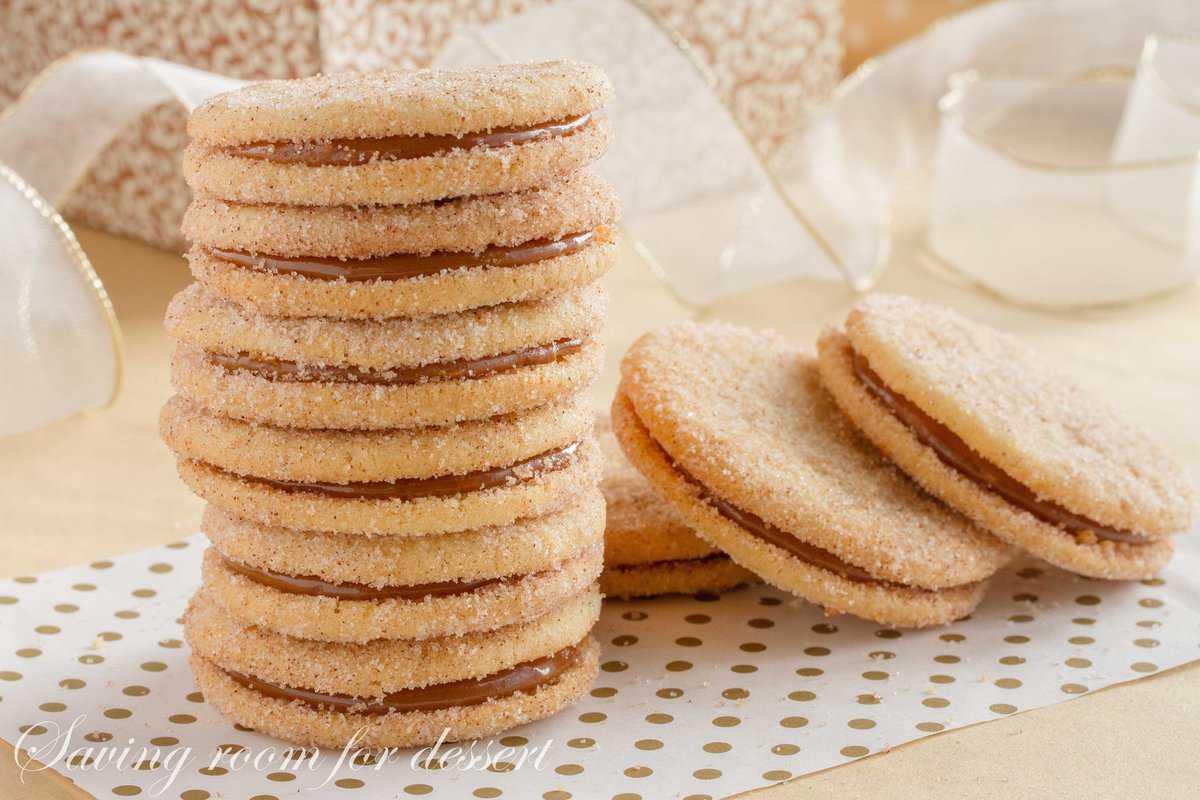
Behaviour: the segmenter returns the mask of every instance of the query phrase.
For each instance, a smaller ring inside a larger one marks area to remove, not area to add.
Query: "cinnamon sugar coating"
[[[1012,336],[971,321],[950,310],[907,297],[876,295],[861,301],[848,316],[845,332],[854,350],[863,355],[885,384],[962,438],[973,450],[1041,497],[1106,526],[1158,538],[1189,529],[1194,501],[1186,473],[1165,447],[1123,419],[1104,400],[1088,392]]]
[[[844,412],[879,449],[929,492],[963,513],[996,536],[1068,571],[1099,578],[1118,579],[1152,578],[1169,560],[1175,548],[1169,539],[1161,539],[1144,545],[1103,540],[1085,540],[1040,520],[982,487],[945,463],[887,408],[863,387],[853,369],[853,351],[847,337],[839,331],[831,330],[822,335],[819,344],[819,360],[823,382]]]
[[[206,552],[203,564],[204,588],[231,616],[242,623],[304,639],[324,641],[365,643],[381,639],[416,639],[463,634],[528,621],[548,613],[594,584],[602,569],[602,548],[597,544],[560,562],[543,564],[538,571],[525,574],[509,574],[505,580],[456,594],[418,599],[351,600],[287,593],[254,581],[229,568],[213,547]],[[441,537],[425,537],[426,541]]]
[[[334,583],[356,583],[375,587],[451,581],[475,581],[499,576],[528,574],[566,560],[603,541],[604,503],[599,491],[582,492],[563,508],[503,526],[487,527],[426,537],[366,536],[316,531],[301,531],[269,526],[231,515],[212,505],[206,507],[201,528],[215,548],[235,561],[260,569],[291,575],[313,575]]]
[[[830,553],[880,579],[924,589],[942,589],[973,583],[989,576],[1010,560],[1009,548],[924,493],[862,439],[821,386],[815,361],[808,352],[788,345],[779,335],[726,325],[684,323],[643,336],[622,360],[620,393],[651,436],[678,466],[715,496],[781,530]],[[708,530],[696,531],[738,559],[724,543],[714,541]],[[621,441],[632,462],[645,474],[644,467]]]
[[[401,135],[461,134],[503,127],[522,127],[597,111],[612,97],[612,87],[602,70],[591,64],[562,60],[533,63],[496,65],[458,70],[385,70],[363,73],[337,73],[292,80],[263,81],[212,97],[193,110],[187,129],[192,138],[211,144],[232,144],[262,141],[321,141],[337,138],[372,138]]]
[[[453,199],[442,202],[413,205],[327,206],[250,205],[201,196],[194,199],[184,216],[183,231],[190,241],[202,246],[286,257],[319,256],[355,259],[382,257],[400,253],[422,255],[437,252],[479,253],[489,247],[510,247],[541,239],[553,240],[615,224],[620,216],[619,200],[612,185],[598,174],[582,172],[546,186],[521,192]]]
[[[452,742],[487,736],[553,715],[580,697],[589,689],[598,673],[599,647],[590,635],[581,650],[580,662],[561,676],[557,682],[539,688],[531,693],[519,693],[480,704],[423,712],[391,713],[380,717],[322,711],[302,704],[271,698],[240,685],[210,661],[193,654],[191,666],[206,701],[236,723],[284,740],[307,746],[340,748],[358,734],[357,745],[363,747],[409,747],[432,744],[446,732],[444,740]]]
[[[642,423],[628,398],[618,392],[612,411],[614,428],[623,450],[659,493],[696,532],[728,554],[735,563],[751,571],[770,584],[820,605],[830,614],[847,613],[887,625],[918,628],[946,624],[969,614],[983,599],[988,581],[976,581],[939,590],[930,590],[890,583],[853,581],[797,558],[784,549],[748,534],[746,530],[719,513],[701,488],[682,474]]]
[[[381,697],[389,692],[486,676],[573,645],[584,639],[599,615],[600,593],[592,586],[550,612],[529,621],[464,635],[419,639],[385,639],[367,643],[324,642],[291,637],[237,621],[203,588],[192,600],[184,617],[184,636],[194,652],[220,666],[279,685],[365,698]]]
[[[585,439],[592,424],[586,397],[574,396],[558,403],[539,407],[524,413],[447,426],[373,431],[307,430],[248,423],[211,413],[177,395],[165,404],[160,419],[160,433],[165,443],[181,458],[203,461],[232,473],[284,481],[344,483],[394,480],[464,474],[505,467]]]
[[[263,314],[294,317],[323,316],[346,319],[383,319],[395,317],[421,317],[458,312],[481,307],[544,298],[594,283],[611,269],[617,259],[619,234],[612,228],[602,228],[591,244],[578,251],[516,267],[469,267],[403,279],[354,282],[308,278],[304,276],[241,267],[212,257],[201,248],[194,248],[186,254],[193,276],[216,294]]]

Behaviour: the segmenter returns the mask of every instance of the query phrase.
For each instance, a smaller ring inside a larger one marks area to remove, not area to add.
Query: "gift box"
[[[416,68],[430,64],[440,48],[460,27],[482,25],[556,0],[201,0],[185,3],[167,0],[14,0],[0,6],[0,109],[14,101],[26,85],[51,62],[81,48],[107,47],[138,55],[155,56],[243,79],[287,78],[347,69]],[[763,155],[769,155],[802,119],[806,105],[825,99],[841,74],[841,0],[637,0],[709,74],[714,88]],[[186,139],[184,110],[171,104],[158,107],[133,124],[98,157],[61,210],[82,223],[174,250],[184,247],[179,225],[190,196],[178,168]]]

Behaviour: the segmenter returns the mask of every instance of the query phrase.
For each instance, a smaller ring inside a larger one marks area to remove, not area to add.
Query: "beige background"
[[[7,531],[0,541],[0,574],[18,576],[180,539],[197,529],[200,505],[175,477],[172,461],[156,434],[157,409],[168,395],[168,345],[161,331],[161,317],[169,297],[190,279],[180,258],[100,233],[81,231],[81,240],[112,295],[126,338],[126,385],[114,408],[73,418],[0,443],[0,490]],[[1091,798],[1194,797],[1200,784],[1200,667],[1193,665],[1050,707],[935,736],[861,761],[754,794],[758,800],[838,796],[857,797]],[[1200,288],[1193,287],[1135,307],[1080,314],[1049,314],[1018,309],[925,271],[915,241],[901,242],[880,289],[912,293],[952,305],[979,319],[1018,332],[1147,427],[1169,441],[1196,477],[1200,472]],[[723,302],[705,315],[748,324],[774,326],[797,341],[809,341],[823,325],[840,317],[855,298],[839,285],[805,282],[746,294]],[[609,280],[613,296],[608,371],[595,392],[598,406],[608,402],[620,353],[645,328],[691,315],[628,253]],[[82,793],[54,774],[29,775],[21,784],[8,747],[0,743],[0,797],[7,799],[77,797]]]

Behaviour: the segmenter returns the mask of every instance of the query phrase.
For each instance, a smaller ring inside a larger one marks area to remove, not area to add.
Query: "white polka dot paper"
[[[1178,556],[1161,579],[1123,585],[1081,579],[1032,563],[1017,564],[998,578],[976,615],[950,626],[923,632],[899,632],[847,617],[825,618],[818,609],[769,588],[753,587],[722,596],[608,603],[596,634],[604,646],[601,675],[589,697],[555,717],[474,747],[483,760],[434,763],[410,750],[383,761],[304,751],[230,725],[206,704],[192,682],[178,619],[198,578],[202,537],[76,568],[0,582],[0,736],[18,746],[19,763],[31,753],[97,797],[233,798],[343,797],[349,800],[417,796],[451,798],[720,798],[843,763],[926,735],[1047,705],[1200,658],[1200,591],[1187,578],[1200,573],[1200,542],[1182,539]]]

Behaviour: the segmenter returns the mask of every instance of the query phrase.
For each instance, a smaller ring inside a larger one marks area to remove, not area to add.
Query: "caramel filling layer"
[[[450,270],[485,267],[506,268],[522,266],[581,251],[595,240],[598,231],[592,230],[567,235],[557,239],[535,239],[513,246],[492,246],[477,253],[465,252],[437,252],[426,254],[399,254],[367,259],[347,259],[309,256],[293,257],[263,255],[219,248],[209,248],[208,252],[216,259],[242,267],[321,280],[343,280],[349,282],[363,282],[377,280],[399,280],[436,274]]]
[[[281,592],[308,596],[331,597],[339,600],[356,601],[385,600],[389,599],[420,600],[427,597],[440,598],[469,593],[481,588],[502,583],[504,578],[493,578],[474,581],[460,581],[438,582],[416,585],[401,585],[377,587],[364,584],[329,582],[314,576],[293,576],[253,567],[222,557],[223,564],[232,571],[256,583]]]
[[[614,565],[610,567],[606,566],[606,570],[624,570],[635,571],[640,569],[709,564],[720,562],[727,562],[731,560],[727,554],[718,552],[695,558],[667,559],[631,564]]]
[[[1040,520],[1075,534],[1091,532],[1096,538],[1128,543],[1145,543],[1147,538],[1131,532],[1112,529],[1077,514],[1051,501],[1041,499],[1030,489],[978,454],[960,437],[943,424],[931,417],[906,398],[888,388],[881,378],[871,369],[865,357],[855,352],[853,356],[853,366],[856,376],[868,392],[879,401],[911,431],[921,443],[932,449],[941,461],[986,490],[995,493],[1011,504],[1031,514]]]
[[[459,135],[417,135],[370,138],[342,138],[325,141],[291,142],[255,142],[222,148],[224,153],[232,156],[281,164],[296,164],[306,166],[359,166],[378,161],[408,160],[476,148],[493,149],[568,136],[579,131],[601,113],[597,112],[528,126],[502,127]]]
[[[296,701],[322,710],[345,712],[369,716],[380,716],[394,712],[419,712],[482,704],[490,700],[508,697],[519,692],[529,692],[558,681],[563,674],[580,662],[579,645],[574,645],[544,657],[523,663],[480,679],[470,679],[392,692],[380,698],[360,698],[347,695],[329,694],[278,685],[232,670],[224,670],[228,676],[242,686],[273,699]]]
[[[800,560],[854,582],[890,585],[890,582],[875,577],[864,570],[841,559],[837,555],[801,540],[795,536],[779,529],[757,516],[738,508],[714,494],[702,483],[685,470],[661,445],[650,437],[663,456],[678,474],[701,491],[703,499],[712,504],[721,515],[740,527],[754,537],[781,548]],[[643,430],[649,431],[642,422]]]
[[[242,372],[273,381],[358,383],[370,385],[412,385],[430,382],[472,379],[512,372],[525,367],[551,364],[579,353],[585,344],[582,339],[572,338],[509,353],[477,359],[464,359],[412,367],[383,370],[361,370],[357,368],[305,365],[290,361],[257,359],[245,353],[234,355],[208,353],[206,359],[211,363],[229,371]]]
[[[407,500],[447,496],[517,485],[534,479],[543,474],[568,467],[581,442],[575,442],[508,466],[457,475],[448,475],[429,478],[401,479],[396,481],[362,482],[343,484],[319,482],[296,482],[252,476],[238,476],[245,480],[289,491],[314,493],[341,499],[374,499]]]

